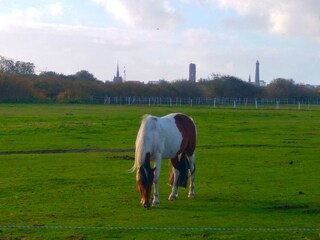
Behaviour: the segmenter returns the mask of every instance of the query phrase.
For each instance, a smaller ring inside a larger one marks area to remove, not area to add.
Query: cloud
[[[67,74],[72,74],[82,69],[92,72],[100,79],[111,79],[114,74],[115,65],[118,60],[127,67],[127,75],[129,79],[152,80],[163,77],[167,79],[175,75],[168,66],[172,66],[174,61],[171,54],[175,49],[178,43],[173,39],[174,33],[170,31],[148,31],[158,28],[171,28],[167,25],[177,17],[175,15],[169,20],[164,16],[172,14],[170,6],[156,0],[153,7],[147,2],[141,1],[139,6],[145,10],[149,9],[155,13],[159,8],[163,11],[156,16],[151,16],[152,12],[146,13],[137,19],[133,19],[133,25],[139,28],[96,27],[80,25],[57,24],[50,21],[46,22],[47,17],[62,13],[64,7],[57,2],[52,5],[39,6],[16,10],[11,9],[8,13],[0,15],[0,51],[1,55],[16,59],[33,62],[37,67],[37,71],[50,70]],[[161,18],[165,19],[163,25],[157,23]],[[163,74],[156,71],[163,72],[165,68],[170,69]],[[133,10],[129,9],[129,17]],[[171,62],[165,60],[171,57]],[[143,17],[148,24],[142,21]]]
[[[13,9],[9,9],[8,13],[0,14],[0,29],[6,29],[26,27],[29,28],[40,28],[44,25],[46,25],[45,20],[44,20],[48,15],[55,16],[62,14],[63,10],[63,6],[61,2],[56,2],[49,5],[33,7],[22,8],[18,9],[14,8]]]
[[[251,29],[275,36],[284,37],[300,37],[310,39],[308,40],[320,41],[320,4],[318,0],[310,0],[306,1],[296,0],[285,1],[271,0],[240,0],[242,1],[234,0],[193,0],[194,2],[212,5],[213,7],[217,7],[226,11],[232,11],[238,14],[232,17],[228,17],[223,20],[223,23],[228,27]]]
[[[49,5],[50,12],[52,16],[56,16],[62,14],[63,10],[63,6],[61,2],[56,2],[54,3]]]
[[[112,15],[116,19],[123,22],[127,25],[132,27],[136,27],[148,29],[174,29],[181,20],[181,16],[178,10],[173,7],[168,1],[156,0],[141,0],[137,1],[127,0],[91,0],[94,2],[103,5],[108,13]]]
[[[320,9],[320,3],[313,1],[290,1],[285,4],[281,4],[278,8],[274,8],[270,11],[269,16],[270,26],[269,30],[271,34],[280,35],[294,36],[305,37],[319,41],[320,39],[320,17],[319,13]]]
[[[41,11],[33,7],[30,7],[25,10],[14,10],[7,14],[0,15],[0,29],[4,29],[13,27],[26,26],[32,26],[40,19],[42,15]]]

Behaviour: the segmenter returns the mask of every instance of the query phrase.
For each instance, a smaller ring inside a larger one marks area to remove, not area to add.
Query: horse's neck
[[[149,134],[144,136],[142,140],[142,150],[144,153],[145,155],[147,152],[151,152],[149,153],[152,154],[154,142],[154,140],[153,136],[149,133]]]
[[[159,129],[158,122],[160,120],[154,117],[149,117],[149,118],[145,120],[139,131],[137,144],[136,149],[138,151],[139,159],[140,163],[143,164],[145,159],[146,154],[149,152],[152,157],[158,145],[159,137],[158,138],[159,132],[158,134]]]

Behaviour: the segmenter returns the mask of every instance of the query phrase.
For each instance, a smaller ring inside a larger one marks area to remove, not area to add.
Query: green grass
[[[37,150],[126,149],[125,152],[97,152],[42,154],[0,154],[0,225],[27,226],[67,226],[146,227],[175,227],[290,228],[319,228],[320,200],[320,183],[319,170],[320,110],[253,110],[180,107],[154,107],[83,105],[0,105],[0,152],[39,151]],[[198,144],[196,154],[196,199],[187,199],[187,189],[180,189],[179,198],[173,202],[166,201],[171,189],[167,184],[169,176],[169,163],[166,159],[162,166],[160,181],[160,206],[145,210],[139,203],[140,197],[135,185],[135,174],[128,172],[133,163],[133,151],[135,138],[142,114],[164,115],[170,112],[183,112],[192,116],[197,124],[198,130]],[[319,239],[319,232],[289,231],[161,231],[86,229],[16,229],[0,228],[0,239],[105,239],[109,238],[148,239]]]

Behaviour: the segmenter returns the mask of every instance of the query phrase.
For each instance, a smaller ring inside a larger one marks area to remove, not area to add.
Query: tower
[[[260,86],[260,78],[259,67],[259,63],[258,59],[256,63],[255,76],[255,85]]]
[[[196,64],[190,63],[189,66],[189,81],[192,82],[196,82]]]
[[[119,64],[117,62],[117,68],[116,77],[119,77]]]
[[[123,80],[119,73],[119,65],[117,62],[117,67],[116,76],[114,76],[113,81],[114,82],[118,83],[122,83],[123,81]]]

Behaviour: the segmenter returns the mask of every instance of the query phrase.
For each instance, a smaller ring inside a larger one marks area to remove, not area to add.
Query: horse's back
[[[179,153],[185,151],[189,157],[192,155],[195,149],[196,139],[196,128],[194,123],[192,119],[185,114],[177,113],[172,113],[162,117],[157,117],[149,115],[144,115],[142,123],[138,135],[136,142],[136,149],[143,147],[145,151],[150,151],[154,157],[155,154],[160,154],[162,158],[171,158],[175,157]]]
[[[184,114],[178,113],[172,113],[161,118],[163,127],[162,126],[162,131],[165,132],[166,140],[165,147],[171,149],[171,155],[165,157],[172,157],[180,151],[186,151],[187,155],[190,156],[192,155],[195,149],[196,141],[196,127],[192,119],[188,116]]]

